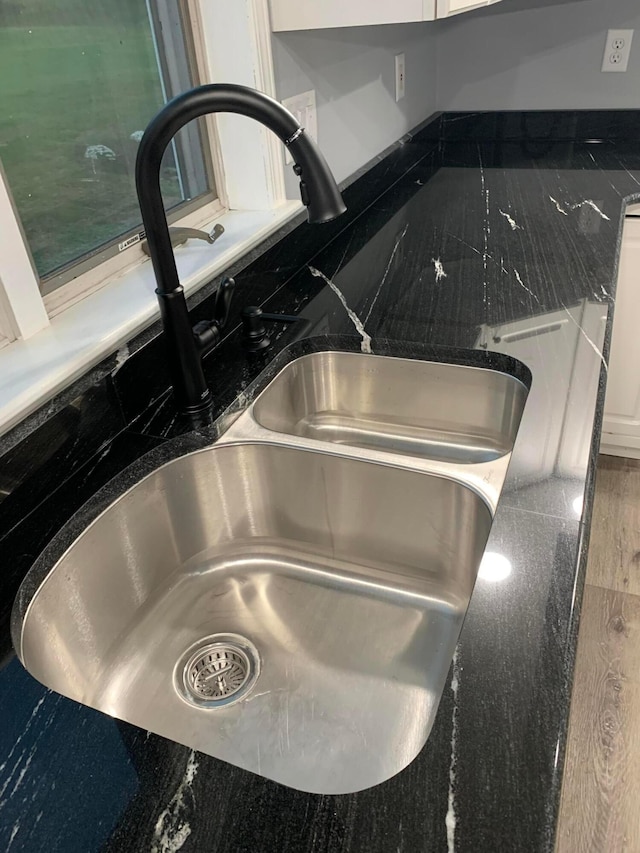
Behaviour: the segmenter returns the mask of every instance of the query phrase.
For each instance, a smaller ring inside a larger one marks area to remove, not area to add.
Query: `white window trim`
[[[0,173],[0,233],[2,237],[0,267],[0,435],[128,341],[159,317],[151,264],[136,246],[127,250],[131,263],[105,279],[106,266],[94,273],[93,292],[86,295],[88,283],[77,280],[75,298],[57,303],[53,293],[43,301],[32,261],[3,177]],[[284,157],[280,142],[262,126],[243,117],[222,115],[206,119],[215,124],[225,166],[218,161],[216,170],[223,173],[221,198],[229,210],[214,220],[223,224],[226,232],[212,247],[193,240],[176,252],[178,271],[186,292],[191,293],[225,269],[302,210],[301,202],[286,201],[284,181]],[[193,23],[201,82],[231,82],[250,86],[275,97],[268,0],[187,0]],[[201,209],[183,220],[196,227],[212,227],[212,210]]]
[[[0,334],[9,341],[32,336],[48,326],[49,320],[40,294],[38,281],[25,240],[23,232],[12,203],[4,173],[0,169],[0,234],[2,238],[0,249],[0,289],[2,293],[0,315]]]
[[[139,243],[110,258],[43,297],[44,306],[48,315],[51,319],[97,290],[142,264],[148,260]],[[191,227],[204,230],[210,230],[214,220],[223,215],[224,211],[218,198],[171,223],[176,226]]]
[[[0,435],[7,431],[97,364],[124,345],[159,317],[153,272],[149,262],[136,267],[53,318],[47,328],[26,340],[18,340],[0,350]],[[176,250],[176,260],[180,279],[188,296],[219,274],[303,210],[301,202],[288,202],[271,211],[229,211],[217,221],[224,223],[225,232],[213,246],[193,240]]]
[[[247,85],[276,98],[268,7],[268,0],[190,0],[189,6],[195,25],[197,58],[202,82],[223,82]],[[283,147],[272,133],[258,123],[237,115],[219,114],[208,119],[215,124],[222,155],[223,182],[226,204],[230,210],[255,209],[271,209],[285,200]]]

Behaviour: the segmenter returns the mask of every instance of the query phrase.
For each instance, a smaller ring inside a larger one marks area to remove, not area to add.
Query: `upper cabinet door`
[[[272,31],[302,30],[426,21],[444,18],[492,4],[501,0],[270,0]]]
[[[486,6],[496,2],[500,2],[500,0],[437,0],[437,18],[444,18],[468,11]]]
[[[317,0],[316,0],[270,0],[272,31],[298,30],[413,22],[435,19],[435,0]]]

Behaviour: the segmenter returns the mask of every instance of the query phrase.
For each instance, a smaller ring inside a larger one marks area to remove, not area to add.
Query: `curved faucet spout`
[[[174,136],[189,121],[210,113],[223,112],[237,113],[257,120],[275,133],[288,148],[295,162],[294,170],[299,177],[302,201],[307,206],[309,222],[327,222],[339,216],[346,208],[332,174],[322,154],[291,114],[275,100],[250,88],[229,84],[212,84],[195,88],[176,97],[159,112],[146,129],[139,147],[136,164],[136,186],[147,241],[156,279],[162,319],[169,350],[175,396],[179,409],[186,414],[196,414],[211,407],[211,396],[202,372],[201,355],[191,329],[183,289],[180,285],[160,187],[160,171],[163,154]]]

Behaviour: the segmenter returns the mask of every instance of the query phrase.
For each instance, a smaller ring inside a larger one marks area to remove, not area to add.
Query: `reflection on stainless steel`
[[[388,357],[376,357],[344,352],[319,352],[299,358],[286,366],[255,403],[254,416],[259,425],[272,431],[341,444],[463,464],[491,461],[508,453],[512,448],[527,393],[525,387],[512,377],[496,371],[450,364]]]
[[[48,687],[89,706],[292,787],[316,793],[348,793],[382,782],[402,770],[419,752],[429,735],[479,568],[527,391],[515,379],[488,371],[381,357],[355,355],[355,360],[303,358],[281,373],[217,444],[165,464],[121,496],[87,528],[41,582],[23,612],[24,593],[14,612],[14,643],[26,668]],[[335,425],[320,439],[286,432],[328,410],[335,412]],[[404,406],[396,384],[415,402]],[[469,407],[449,399],[465,393]],[[342,443],[356,435],[356,447]]]

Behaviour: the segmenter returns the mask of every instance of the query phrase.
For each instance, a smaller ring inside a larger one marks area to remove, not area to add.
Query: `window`
[[[132,171],[137,147],[135,136],[166,98],[197,83],[236,82],[276,96],[267,0],[0,0],[0,333],[0,435],[144,329],[159,316],[153,271],[139,244],[140,226]],[[187,295],[193,293],[302,211],[299,199],[286,199],[283,148],[279,140],[259,123],[241,117],[221,115],[186,125],[167,152],[163,181],[169,221],[209,231],[219,216],[226,232],[213,246],[195,240],[175,251],[179,275]],[[86,128],[101,130],[99,138],[82,136]],[[115,157],[100,149],[86,152],[92,144],[111,149]],[[38,29],[47,29],[47,38],[34,39]],[[119,250],[131,235],[132,247]]]
[[[0,10],[0,159],[40,281],[40,292],[44,297],[90,268],[123,251],[132,236],[140,232],[140,215],[135,191],[134,168],[138,142],[148,122],[166,100],[196,83],[190,27],[181,0],[2,0]],[[161,178],[166,208],[178,216],[216,198],[210,145],[204,123],[194,123],[179,133],[166,155]]]

